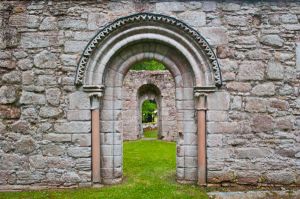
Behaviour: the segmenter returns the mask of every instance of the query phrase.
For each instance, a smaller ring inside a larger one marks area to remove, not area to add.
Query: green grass
[[[138,141],[124,142],[124,180],[122,184],[111,186],[106,186],[102,188],[84,188],[76,189],[54,190],[44,191],[0,193],[0,198],[15,198],[13,199],[24,198],[73,198],[71,199],[82,198],[86,199],[93,198],[110,198],[114,199],[127,198],[125,199],[138,198],[152,199],[175,198],[181,199],[190,198],[208,198],[204,190],[194,185],[182,185],[175,182],[175,167],[176,163],[175,159],[176,151],[176,144],[172,142],[165,142],[157,140],[140,140]]]
[[[158,134],[157,130],[145,130],[144,134],[144,138],[157,138],[157,132]]]

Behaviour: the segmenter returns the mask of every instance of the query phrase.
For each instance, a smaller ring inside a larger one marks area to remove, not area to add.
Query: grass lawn
[[[157,138],[157,132],[158,134],[157,130],[145,130],[144,134],[144,138]]]
[[[182,199],[187,198],[208,198],[205,192],[205,190],[193,185],[182,185],[175,182],[175,167],[176,163],[175,159],[176,151],[176,144],[172,142],[165,142],[157,140],[140,140],[136,141],[124,142],[124,180],[122,184],[111,186],[106,186],[102,188],[83,188],[59,190],[41,191],[0,193],[0,198],[28,198],[32,199],[37,198],[82,198],[86,199],[91,198],[100,198],[127,199],[134,198],[151,199],[174,198],[178,198]]]

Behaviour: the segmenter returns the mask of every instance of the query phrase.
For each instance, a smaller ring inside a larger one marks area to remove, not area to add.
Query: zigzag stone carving
[[[83,84],[84,75],[88,61],[92,53],[99,43],[113,31],[126,24],[132,23],[140,21],[151,21],[164,23],[173,25],[183,30],[196,40],[199,45],[207,57],[212,68],[214,72],[214,76],[215,84],[219,88],[222,84],[222,79],[219,65],[215,54],[210,46],[206,40],[194,29],[189,26],[183,22],[171,17],[159,14],[147,13],[140,13],[132,15],[126,17],[120,18],[116,20],[99,31],[94,38],[90,41],[88,45],[85,49],[80,59],[75,80],[75,84],[79,86]]]

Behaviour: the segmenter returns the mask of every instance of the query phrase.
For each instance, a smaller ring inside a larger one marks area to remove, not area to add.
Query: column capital
[[[208,94],[216,91],[216,87],[214,86],[195,86],[194,89],[194,96],[197,98],[201,96],[207,96]]]
[[[91,108],[92,110],[101,108],[100,107],[100,100],[103,96],[104,92],[104,85],[85,85],[84,87],[83,85],[83,90],[88,93],[91,101]]]
[[[207,86],[199,87],[201,86],[198,86],[194,87],[194,95],[196,99],[195,106],[196,110],[199,111],[203,111],[207,110],[207,105],[206,101],[207,99],[207,95],[210,93],[215,92],[216,88],[215,86]]]

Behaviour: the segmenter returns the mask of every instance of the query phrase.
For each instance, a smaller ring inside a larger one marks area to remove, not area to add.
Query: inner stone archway
[[[161,133],[162,127],[162,118],[161,120],[162,105],[161,100],[162,102],[161,96],[161,92],[157,86],[153,84],[143,84],[138,90],[138,116],[139,114],[138,120],[140,137],[143,137],[142,115],[142,107],[143,103],[147,100],[152,100],[156,102],[158,114],[158,119],[157,123],[158,129],[158,138],[162,138],[162,131]]]
[[[175,81],[176,95],[177,124],[179,139],[177,143],[177,180],[184,182],[196,182],[206,184],[206,159],[205,122],[206,96],[209,92],[213,92],[222,82],[217,60],[208,44],[199,33],[182,22],[166,16],[146,13],[142,13],[119,19],[101,30],[89,44],[86,48],[78,66],[76,84],[83,85],[83,90],[90,93],[92,101],[92,140],[93,182],[100,182],[109,184],[119,182],[122,178],[122,122],[119,118],[122,108],[122,98],[121,93],[123,81],[128,71],[133,64],[143,60],[152,59],[162,62],[171,73]],[[99,132],[104,139],[99,140]],[[100,157],[101,164],[97,163]],[[195,110],[197,113],[195,118]]]

